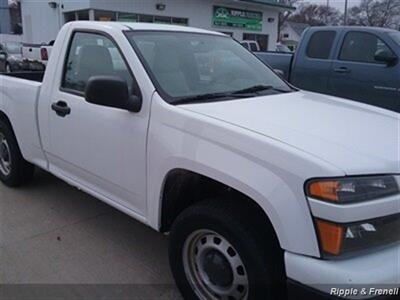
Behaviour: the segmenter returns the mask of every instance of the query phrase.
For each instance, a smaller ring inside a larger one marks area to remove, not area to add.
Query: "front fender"
[[[305,180],[318,174],[327,176],[331,173],[339,174],[329,165],[317,164],[314,158],[293,149],[276,141],[271,141],[265,138],[221,122],[185,110],[177,106],[168,105],[156,95],[153,100],[152,119],[149,130],[148,155],[148,200],[149,222],[153,228],[160,228],[161,216],[161,198],[164,182],[167,175],[171,170],[179,168],[188,170],[210,178],[233,188],[254,200],[265,212],[269,218],[275,230],[282,248],[292,252],[313,256],[319,256],[318,244],[309,207],[305,197],[303,188]]]

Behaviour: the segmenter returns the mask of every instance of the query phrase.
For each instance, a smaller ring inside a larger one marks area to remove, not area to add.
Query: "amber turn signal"
[[[316,220],[317,227],[319,236],[320,242],[321,247],[324,252],[333,255],[340,255],[342,248],[342,244],[344,236],[344,227],[340,225],[320,220]]]
[[[337,192],[340,186],[340,182],[338,181],[315,181],[317,182],[312,182],[308,187],[308,191],[310,196],[315,197],[320,199],[324,199],[338,202],[339,198]]]

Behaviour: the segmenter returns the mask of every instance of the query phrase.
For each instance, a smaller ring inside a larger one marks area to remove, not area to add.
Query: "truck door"
[[[87,81],[90,77],[98,75],[117,76],[126,80],[132,93],[140,96],[139,88],[130,69],[115,42],[109,37],[98,33],[77,31],[73,35],[68,47],[65,64],[59,89],[55,88],[50,100],[49,125],[49,136],[50,142],[46,150],[50,164],[50,171],[70,181],[79,183],[92,192],[99,196],[117,203],[132,210],[141,215],[145,214],[146,200],[146,140],[148,121],[148,111],[133,113],[124,110],[90,104],[84,100],[84,92]]]
[[[326,93],[328,86],[328,82],[332,63],[331,56],[332,50],[336,37],[336,32],[332,30],[318,30],[318,31],[305,35],[300,47],[297,51],[292,68],[291,80],[292,84],[302,89],[322,93]]]
[[[386,42],[373,33],[358,31],[350,31],[345,34],[340,49],[337,54],[337,59],[334,60],[332,67],[332,73],[329,85],[329,92],[336,96],[355,100],[385,108],[394,109],[400,96],[397,83],[398,73],[397,68],[386,63],[376,60],[376,54],[383,51],[395,55]]]

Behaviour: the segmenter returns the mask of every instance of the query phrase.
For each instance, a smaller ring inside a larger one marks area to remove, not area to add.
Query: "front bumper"
[[[393,246],[371,253],[362,255],[356,257],[339,260],[324,260],[295,254],[288,252],[285,253],[285,262],[287,277],[293,281],[306,286],[327,296],[329,296],[334,288],[348,290],[353,288],[352,294],[340,299],[372,299],[383,295],[376,294],[377,290],[370,290],[373,288],[377,289],[381,288],[388,291],[400,286],[400,244]],[[360,293],[363,288],[367,289],[366,296]],[[354,289],[360,291],[356,296],[354,293]],[[336,299],[327,297],[326,299]],[[399,293],[396,299],[400,297]]]

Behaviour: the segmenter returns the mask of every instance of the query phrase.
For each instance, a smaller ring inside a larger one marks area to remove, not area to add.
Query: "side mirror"
[[[116,108],[123,109],[133,112],[139,112],[141,108],[142,104],[142,100],[137,96],[129,94],[129,90],[128,85],[126,81],[118,77],[114,76],[94,76],[89,78],[85,91],[85,98],[87,102],[94,104],[103,106]]]
[[[390,51],[386,50],[379,50],[375,53],[375,57],[374,57],[376,61],[385,63],[389,66],[394,65],[397,60],[397,56]]]
[[[3,61],[7,60],[7,54],[5,52],[1,51],[0,52],[0,60]]]

